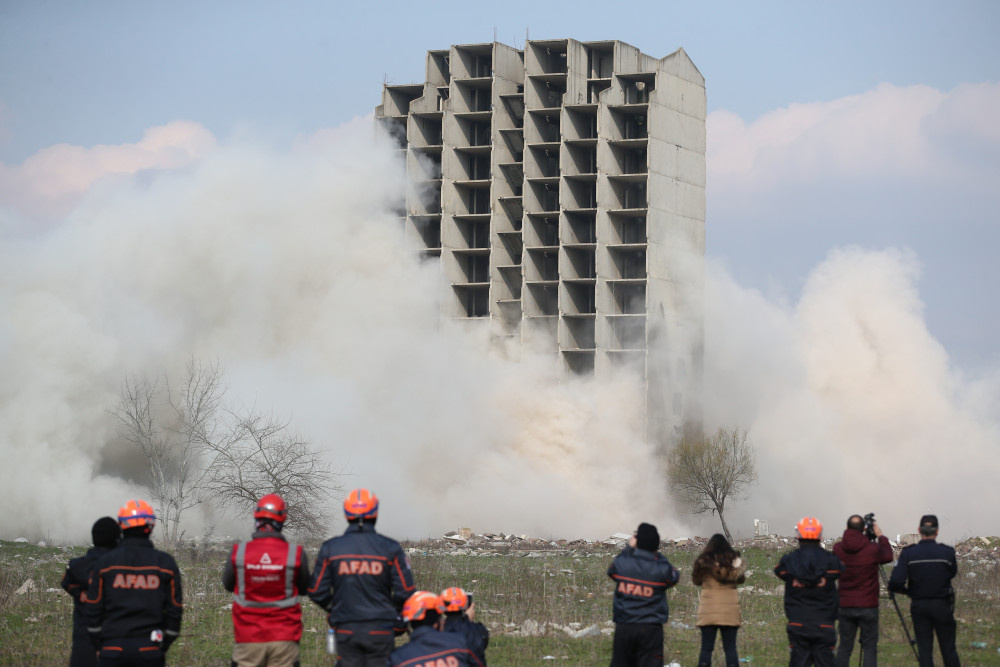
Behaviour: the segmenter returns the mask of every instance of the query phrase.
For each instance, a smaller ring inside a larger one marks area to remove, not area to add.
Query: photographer
[[[839,590],[840,602],[838,618],[839,628],[839,642],[836,658],[836,667],[846,667],[849,663],[856,634],[860,626],[860,640],[863,667],[875,667],[877,663],[877,645],[879,634],[879,565],[893,561],[893,552],[888,539],[882,533],[873,514],[864,516],[852,515],[849,519],[841,541],[834,545],[833,552],[845,566],[845,572],[840,579]]]

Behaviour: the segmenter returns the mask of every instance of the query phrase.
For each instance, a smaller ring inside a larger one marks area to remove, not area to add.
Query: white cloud
[[[142,139],[134,144],[114,145],[100,145],[88,148],[66,144],[58,144],[41,150],[18,165],[0,165],[0,201],[29,218],[45,221],[55,220],[71,211],[91,188],[103,179],[119,176],[131,176],[153,170],[184,168],[208,154],[216,146],[214,136],[195,122],[175,121],[168,124],[147,130]]]
[[[853,183],[876,180],[892,182],[915,178],[924,181],[964,179],[976,176],[969,159],[962,159],[961,152],[989,149],[995,156],[1000,149],[1000,131],[995,119],[1000,110],[1000,83],[966,84],[946,94],[923,85],[905,87],[883,84],[865,93],[826,102],[794,105],[767,113],[749,124],[725,109],[711,113],[708,119],[708,165],[710,186],[714,191],[780,189],[803,183],[822,183],[825,179]],[[955,137],[962,138],[962,146],[955,145]]]

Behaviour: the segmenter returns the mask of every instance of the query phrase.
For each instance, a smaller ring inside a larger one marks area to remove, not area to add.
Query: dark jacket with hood
[[[839,582],[840,607],[869,608],[878,606],[879,590],[879,579],[878,568],[880,564],[892,562],[893,554],[888,538],[881,535],[876,542],[870,541],[863,531],[849,528],[844,531],[842,540],[833,546],[833,553],[844,563],[845,571]]]
[[[607,573],[615,582],[613,609],[613,619],[615,623],[639,624],[665,624],[668,620],[668,605],[665,592],[679,581],[679,573],[662,554],[631,547],[626,547],[612,562]]]
[[[823,548],[818,540],[806,540],[802,539],[798,549],[783,556],[774,570],[776,576],[785,581],[784,607],[789,623],[830,624],[834,623],[838,616],[839,605],[836,581],[844,572],[844,566],[836,556]]]

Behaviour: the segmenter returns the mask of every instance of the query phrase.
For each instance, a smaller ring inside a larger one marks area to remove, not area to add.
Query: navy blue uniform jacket
[[[608,575],[616,583],[613,607],[613,619],[615,623],[644,624],[663,624],[667,622],[669,614],[666,591],[679,581],[679,571],[661,554],[627,546],[612,562],[608,570]]]
[[[489,643],[489,630],[481,623],[472,621],[462,613],[446,614],[445,631],[455,633],[465,638],[467,646],[472,650],[484,665],[486,665],[485,652]]]
[[[320,549],[307,593],[310,599],[329,612],[330,627],[340,627],[346,624],[372,625],[392,627],[405,601],[415,590],[410,565],[399,543],[375,532],[372,525],[351,524],[343,535],[326,541]]]
[[[783,556],[774,570],[775,575],[785,582],[784,606],[788,621],[794,623],[831,623],[837,620],[839,609],[839,601],[836,581],[845,570],[845,566],[836,556],[822,548],[819,541],[802,540],[798,549]]]
[[[153,630],[163,630],[165,648],[180,634],[183,609],[181,576],[173,556],[156,549],[147,537],[124,537],[116,548],[102,556],[95,562],[87,593],[85,615],[92,642],[99,647],[104,639],[131,638],[148,638]]]
[[[483,663],[467,646],[463,637],[455,633],[438,631],[432,627],[426,625],[417,628],[412,632],[408,643],[394,650],[387,661],[388,667],[419,667],[443,665],[450,667],[482,667]]]
[[[951,580],[958,573],[954,547],[938,543],[933,539],[925,539],[902,549],[896,566],[893,570],[888,585],[890,591],[908,594],[913,599],[949,599],[953,594]]]

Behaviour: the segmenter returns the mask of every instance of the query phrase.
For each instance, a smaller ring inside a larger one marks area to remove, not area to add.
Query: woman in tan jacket
[[[736,643],[737,632],[741,622],[737,585],[744,582],[747,567],[739,552],[734,550],[723,535],[715,533],[695,562],[692,573],[693,583],[702,587],[697,619],[702,635],[702,644],[698,663],[699,667],[711,666],[711,658],[717,633],[721,634],[727,667],[738,667],[739,661]]]

